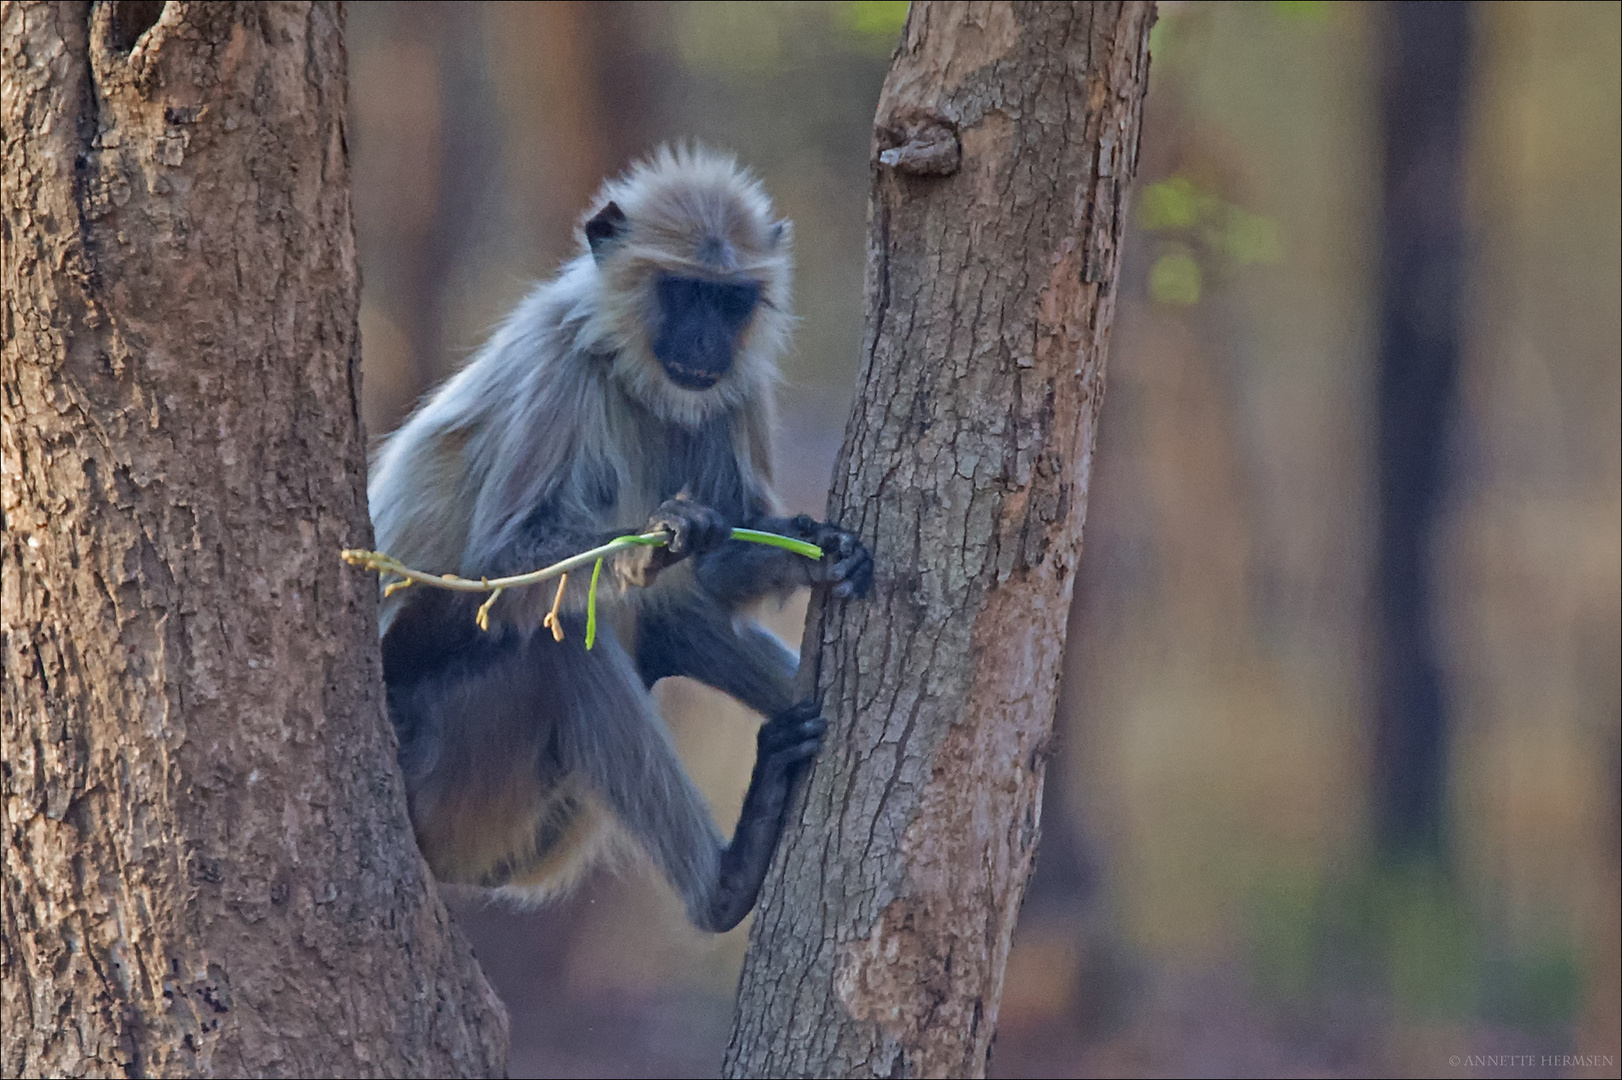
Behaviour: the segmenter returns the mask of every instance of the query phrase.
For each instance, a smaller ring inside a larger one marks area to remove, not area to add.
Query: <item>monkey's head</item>
[[[790,328],[789,297],[791,270],[789,223],[775,219],[771,203],[758,183],[730,158],[699,150],[666,148],[604,186],[583,229],[600,284],[595,335],[611,347],[615,376],[629,393],[664,419],[694,425],[769,391]]]

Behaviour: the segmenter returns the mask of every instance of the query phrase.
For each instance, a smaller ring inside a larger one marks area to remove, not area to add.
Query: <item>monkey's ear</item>
[[[585,225],[585,233],[591,250],[595,258],[599,261],[605,256],[607,247],[622,236],[628,227],[628,219],[617,203],[610,201],[594,216]]]
[[[792,223],[785,218],[775,223],[770,230],[770,238],[771,244],[774,249],[782,247],[788,242],[792,240]]]

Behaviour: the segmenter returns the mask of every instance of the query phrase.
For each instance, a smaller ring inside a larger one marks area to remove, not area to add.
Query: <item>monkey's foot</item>
[[[762,725],[757,736],[757,781],[765,773],[788,773],[797,764],[814,756],[820,748],[828,726],[821,714],[821,705],[816,699],[808,699],[782,711]]]
[[[815,699],[786,708],[762,725],[757,740],[757,758],[751,781],[731,843],[722,851],[717,884],[707,907],[694,918],[701,927],[719,933],[734,927],[754,905],[780,836],[789,792],[798,769],[818,751],[828,726]]]

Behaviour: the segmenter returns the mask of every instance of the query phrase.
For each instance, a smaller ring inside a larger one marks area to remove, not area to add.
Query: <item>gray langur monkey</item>
[[[865,594],[872,580],[872,556],[854,535],[810,518],[777,516],[768,451],[778,357],[789,337],[790,235],[757,182],[728,158],[697,150],[664,150],[603,187],[584,226],[585,250],[519,305],[465,367],[423,402],[378,451],[368,492],[377,546],[408,565],[478,578],[534,570],[627,533],[667,530],[669,545],[615,556],[598,599],[602,624],[592,651],[584,646],[588,573],[571,577],[560,604],[563,641],[542,626],[555,592],[546,585],[508,591],[494,604],[487,632],[475,626],[474,610],[484,597],[417,586],[383,598],[381,628],[387,696],[418,842],[436,876],[536,902],[567,887],[623,837],[638,843],[680,895],[695,926],[718,933],[736,925],[753,906],[779,837],[792,780],[820,745],[826,726],[816,702],[794,699],[795,653],[742,613],[753,601],[803,585],[826,585],[839,597]],[[732,840],[726,844],[676,755],[649,691],[656,680],[681,673],[719,689],[764,716],[752,778]],[[728,538],[733,525],[796,535],[822,548],[821,561]]]

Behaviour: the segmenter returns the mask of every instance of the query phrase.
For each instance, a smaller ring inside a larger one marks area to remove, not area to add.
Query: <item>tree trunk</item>
[[[869,317],[859,389],[829,498],[829,516],[867,537],[878,563],[875,597],[812,607],[803,654],[833,726],[796,807],[753,929],[725,1071],[730,1076],[981,1076],[987,1067],[1011,934],[1035,850],[1042,785],[1084,513],[1113,305],[1126,190],[1136,162],[1153,4],[914,3],[877,111],[867,286]]]
[[[484,1075],[504,1071],[505,1016],[436,897],[412,839],[383,710],[373,581],[338,562],[340,547],[369,544],[358,392],[357,284],[345,138],[346,57],[336,4],[8,3],[3,6],[4,351],[4,650],[0,1052],[4,1075]]]
[[[1393,861],[1443,858],[1449,724],[1441,659],[1438,653],[1432,543],[1446,494],[1450,426],[1463,336],[1466,272],[1464,203],[1471,4],[1405,1],[1381,9],[1385,68],[1380,105],[1384,144],[1379,356],[1376,381],[1378,529],[1375,562],[1377,680],[1373,771],[1376,832],[1382,855]]]

